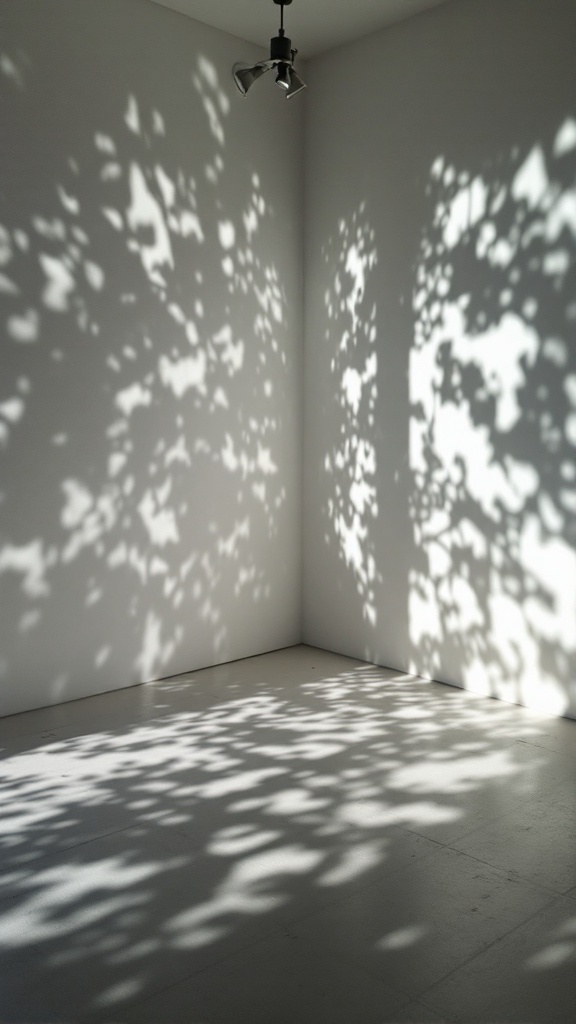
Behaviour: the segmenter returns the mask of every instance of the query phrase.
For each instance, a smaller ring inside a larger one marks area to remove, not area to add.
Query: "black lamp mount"
[[[255,66],[248,66],[242,63],[234,64],[233,75],[236,85],[243,96],[247,95],[248,91],[257,79],[273,68],[277,68],[276,83],[286,94],[286,98],[290,98],[306,86],[293,67],[294,59],[298,51],[292,47],[291,39],[285,35],[284,24],[284,7],[290,5],[293,0],[272,0],[281,10],[279,33],[270,40],[270,56],[268,60],[258,62]]]

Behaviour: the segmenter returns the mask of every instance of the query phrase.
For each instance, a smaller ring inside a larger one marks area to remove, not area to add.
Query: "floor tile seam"
[[[25,734],[15,737],[13,745],[9,743],[2,747],[0,740],[0,764],[15,754],[24,753],[29,752],[31,741],[34,745],[34,750],[41,743],[52,742],[56,737],[56,732]],[[19,745],[21,743],[26,745]]]
[[[63,725],[48,733],[37,733],[29,734],[29,740],[24,748],[18,746],[12,751],[9,746],[0,750],[0,762],[7,760],[12,756],[21,754],[32,753],[40,741],[46,742],[61,739],[61,733],[72,726]],[[576,754],[569,753],[534,742],[529,739],[519,738],[521,739],[511,739],[509,743],[505,745],[507,749],[519,744],[535,748],[541,751],[545,751],[562,760],[570,762],[576,759]],[[135,725],[148,724],[165,719],[172,714],[173,710],[168,709],[161,712],[152,709],[149,713],[141,711],[137,716],[126,723],[128,727]],[[63,742],[80,737],[75,734],[64,738]]]
[[[362,959],[352,959],[344,953],[334,949],[329,949],[329,954],[332,962],[336,961],[341,965],[350,965],[362,976],[378,983],[379,987],[388,993],[399,998],[401,1004],[396,1008],[397,1012],[415,1000],[413,995],[404,988],[386,980],[382,976],[375,968],[365,965]],[[299,942],[301,948],[295,950],[295,955],[300,959],[306,960],[306,952],[315,946],[307,937],[287,936]]]
[[[463,840],[474,834],[477,830],[485,827],[505,817],[505,813],[494,818],[488,819],[480,825],[475,827],[469,831],[459,835],[447,841],[431,837],[425,832],[420,831],[415,828],[409,828],[404,826],[405,831],[418,836],[446,848],[455,849],[452,844]],[[457,850],[456,852],[462,852]]]
[[[449,845],[453,848],[455,848],[452,844],[464,841],[471,837],[476,833],[499,822],[509,818],[509,812],[504,811],[492,817],[488,817],[484,821],[465,832],[453,837],[444,845]],[[525,802],[524,800],[518,802],[517,807],[523,806],[524,802],[531,803],[530,798],[527,798]]]
[[[432,993],[434,989],[445,983],[448,979],[462,970],[474,961],[524,927],[546,910],[561,902],[561,897],[556,897],[530,914],[521,921],[491,941],[487,943],[479,950],[472,954],[433,983],[414,996],[413,1001],[424,1002],[428,994]],[[444,1008],[439,1004],[427,1003],[428,1008],[435,1012],[444,1012]]]
[[[370,888],[378,883],[375,881],[368,882],[354,889],[355,892],[331,899],[327,899],[324,904],[285,919],[282,926],[283,928],[288,929],[292,926],[297,925],[314,917],[323,913],[330,908],[341,906],[347,902],[355,899],[363,893],[367,892]]]
[[[119,829],[115,829],[109,832],[99,833],[88,839],[83,840],[70,846],[66,846],[59,850],[55,850],[40,854],[39,861],[35,864],[33,869],[29,869],[24,876],[25,879],[35,875],[38,871],[49,858],[55,859],[81,847],[124,832],[134,828],[134,824],[130,824]],[[6,897],[0,896],[0,902],[5,901]],[[14,896],[9,896],[8,899],[14,898]]]
[[[539,750],[560,758],[572,761],[576,760],[576,743],[574,752],[561,750],[555,747],[551,747],[546,744],[537,743],[530,739],[520,738],[513,742],[526,746],[533,747]],[[575,735],[576,733],[576,721],[575,724]]]
[[[399,1013],[414,1002],[421,1002],[420,996],[416,995],[405,988],[392,983],[386,983],[376,967],[365,966],[360,960],[356,966],[359,971],[367,976],[373,981],[377,981],[390,993],[397,996],[402,1000],[399,1006],[395,1008],[395,1012]],[[433,1007],[425,1007],[428,1009],[435,1011]],[[343,955],[339,955],[341,959],[346,959]]]
[[[427,1011],[432,1014],[437,1015],[441,1013],[444,1019],[437,1024],[461,1024],[462,1019],[459,1017],[446,1017],[444,1009],[440,1009],[429,1004],[420,996],[412,994],[408,1000],[396,1008],[395,1013],[400,1013],[409,1007],[414,1004],[419,1004]],[[398,988],[393,990],[401,994]],[[467,1024],[467,1022],[462,1022],[462,1024]]]
[[[366,965],[361,959],[355,960],[350,959],[344,954],[331,949],[332,962],[338,960],[341,965],[350,965],[360,975],[381,987],[384,992],[399,999],[399,1005],[394,1009],[394,1013],[399,1013],[412,1003],[416,1001],[416,997],[404,988],[384,979],[377,969]],[[300,959],[305,959],[304,953],[298,951],[297,954]],[[303,947],[309,946],[308,940],[301,940]]]
[[[142,1006],[157,996],[165,993],[191,979],[206,973],[216,967],[264,942],[269,941],[271,937],[285,937],[283,933],[283,924],[270,926],[270,930],[244,944],[240,944],[236,949],[196,968],[168,984],[152,990],[140,999],[133,1000],[130,1005],[134,1007]]]
[[[381,879],[374,879],[371,881],[367,881],[359,886],[355,886],[354,891],[345,895],[328,900],[322,905],[286,920],[284,925],[287,927],[299,924],[311,918],[321,914],[330,908],[341,906],[347,902],[355,900],[361,895],[368,892],[373,888],[380,884]],[[437,853],[436,849],[433,851],[429,851],[417,857],[412,861],[403,865],[393,869],[390,873],[390,877],[411,869],[417,864],[421,864]],[[441,848],[443,844],[435,843]]]
[[[5,747],[0,747],[0,762],[14,754],[31,754],[46,743],[57,741],[64,743],[88,737],[100,732],[115,733],[120,732],[121,735],[133,728],[156,721],[161,721],[175,713],[179,713],[186,709],[180,705],[186,702],[178,702],[178,707],[159,710],[155,708],[148,711],[138,710],[132,715],[127,716],[126,721],[118,725],[113,722],[114,717],[113,712],[103,713],[101,723],[95,723],[93,715],[85,723],[81,720],[67,722],[57,726],[47,732],[24,733],[14,739],[25,741],[25,746],[11,750],[9,744]],[[207,709],[203,703],[193,709],[202,712],[209,709],[215,702],[212,696]],[[69,736],[61,736],[65,732],[69,732]],[[85,724],[87,731],[82,730]]]
[[[450,844],[459,843],[469,839],[479,832],[501,821],[510,819],[510,812],[504,812],[494,817],[488,818],[480,824],[476,826],[468,831],[458,835],[450,840]],[[531,806],[535,802],[529,798],[518,801],[514,814],[520,809],[520,810],[526,805]]]
[[[477,862],[504,876],[510,881],[516,883],[529,885],[543,892],[548,894],[554,899],[561,897],[565,895],[565,891],[559,890],[543,884],[529,877],[522,874],[515,869],[507,869],[494,864],[475,855],[466,851],[450,846],[452,852],[459,854]]]
[[[15,893],[14,892],[4,895],[0,891],[0,908],[2,908],[4,904],[8,903],[13,900],[15,900],[22,896],[22,893]]]
[[[205,850],[205,844],[201,841],[194,841],[193,836],[188,832],[181,830],[176,826],[168,826],[179,838],[189,840],[191,845],[187,848],[187,852],[194,854],[198,854]],[[128,826],[134,828],[143,827],[139,825]],[[156,839],[162,846],[162,839]],[[167,845],[165,849],[170,849]]]
[[[574,763],[576,760],[576,753],[556,750],[556,746],[545,746],[540,743],[534,743],[527,739],[518,739],[514,741],[525,747],[527,746],[541,754],[546,754],[552,758],[557,758],[561,761],[567,761],[567,767],[574,768]]]
[[[453,838],[448,843],[439,839],[435,839],[416,829],[405,826],[397,826],[405,830],[442,845],[451,846],[455,842],[463,841],[482,829],[504,819],[509,817],[510,812],[502,811],[502,812],[487,818],[479,824]],[[527,795],[516,802],[515,809],[520,809],[524,806],[534,804],[533,796]]]
[[[358,968],[373,979],[377,979],[391,991],[401,996],[407,995],[407,1000],[396,1009],[399,1012],[414,1002],[420,1002],[433,1013],[444,1012],[442,1007],[426,1003],[425,998],[426,994],[445,981],[453,974],[467,966],[471,962],[517,930],[523,927],[532,919],[562,899],[556,893],[554,898],[517,924],[513,926],[472,954],[441,977],[420,991],[409,991],[401,986],[387,985],[375,967],[368,967],[358,964]]]
[[[470,1024],[465,1019],[452,1013],[449,1017],[445,1010],[434,1006],[428,1003],[419,995],[410,999],[411,1000],[400,1009],[404,1010],[412,1004],[417,1004],[423,1007],[429,1013],[439,1018],[436,1024]],[[494,1022],[494,1024],[500,1024],[500,1022]],[[441,1019],[438,1015],[442,1015]],[[530,1022],[525,1023],[530,1024]]]
[[[518,762],[517,767],[516,778],[526,766],[538,776],[537,783],[541,789],[563,782],[572,777],[576,766],[576,750],[570,753],[539,745],[523,739],[517,739],[514,744],[524,750],[528,749],[531,754],[536,752],[541,755],[545,755],[545,759],[533,768],[530,761]],[[520,799],[534,801],[535,793],[530,793]]]
[[[78,740],[89,739],[103,732],[116,739],[126,735],[137,728],[155,721],[160,721],[174,713],[171,709],[162,713],[155,712],[149,715],[141,713],[127,716],[126,721],[120,724],[114,723],[112,714],[103,715],[102,723],[96,723],[91,718],[89,727],[84,731],[81,723],[73,723],[58,727],[49,738],[50,743],[56,741],[64,744]],[[69,735],[61,735],[68,731]],[[177,712],[183,710],[178,707]],[[28,751],[33,754],[33,749]]]
[[[506,813],[493,819],[487,819],[484,823],[465,833],[447,841],[433,838],[426,834],[415,829],[404,828],[405,831],[410,833],[451,851],[477,860],[496,870],[504,871],[505,869],[492,865],[489,861],[485,861],[471,853],[460,849],[456,844],[461,842],[486,827],[493,824],[502,818],[506,818]],[[557,895],[563,894],[558,890],[551,889],[527,878],[527,879],[521,878],[517,879],[528,881],[546,891],[550,891]]]
[[[84,717],[75,718],[61,723],[44,730],[36,730],[19,734],[14,737],[15,743],[22,741],[29,748],[35,749],[38,745],[53,741],[62,738],[62,732],[71,732],[70,736],[63,738],[63,740],[79,738],[103,730],[102,722],[108,722],[107,731],[119,728],[119,726],[114,724],[114,709],[99,713],[98,718],[93,714],[88,714]],[[138,712],[130,716],[127,724],[138,722],[142,719],[142,713]],[[0,752],[10,750],[9,741],[6,747],[1,747]],[[123,707],[122,712],[128,711],[127,707]]]
[[[414,829],[402,826],[398,826],[404,831],[411,835],[414,835],[427,841],[442,849],[449,849],[453,852],[462,852],[460,851],[454,851],[453,847],[448,842],[435,838],[431,837],[427,834]],[[431,851],[428,853],[423,855],[419,860],[423,860],[428,857],[433,855],[436,851]]]
[[[297,938],[289,932],[291,928],[320,915],[330,909],[342,906],[347,902],[354,899],[362,893],[366,892],[370,887],[371,883],[356,889],[354,893],[328,900],[322,905],[295,915],[285,919],[281,926],[286,936],[290,938]]]

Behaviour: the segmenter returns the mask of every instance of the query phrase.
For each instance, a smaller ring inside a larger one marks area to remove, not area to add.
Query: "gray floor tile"
[[[428,987],[472,957],[472,963],[532,913],[535,947],[548,943],[543,905],[554,899],[553,886],[569,889],[565,906],[576,907],[576,884],[569,868],[576,726],[465,692],[306,647],[301,647],[0,721],[0,1017],[16,1024],[69,1020],[104,1022],[171,1017],[204,1024],[230,1020],[359,1020],[442,1020],[443,1007],[428,1000]],[[552,942],[552,957],[564,957],[568,940],[561,935]],[[495,865],[479,861],[482,841]],[[512,975],[519,967],[512,946],[508,961]],[[522,828],[537,839],[517,842]],[[519,880],[519,869],[539,884]],[[448,849],[451,842],[469,853]]]
[[[576,885],[576,771],[574,777],[557,784],[545,794],[522,804],[504,818],[481,827],[453,844],[455,848],[473,855],[485,862],[552,889],[559,893],[565,893]]]
[[[348,1024],[352,1021],[360,1021],[364,1024],[380,1024],[394,1019],[404,1000],[403,996],[364,971],[358,964],[343,961],[331,953],[320,950],[312,959],[300,950],[297,942],[285,936],[277,936],[240,953],[130,1009],[127,1014],[128,1024],[144,1024],[161,1020],[185,1024],[204,1022],[208,1024],[316,1024]]]
[[[400,1010],[395,1012],[394,1019],[394,1024],[450,1024],[450,1020],[441,1012],[431,1009],[419,1001],[411,1003]]]
[[[156,992],[263,938],[281,924],[274,916],[277,897],[264,893],[259,899],[238,887],[227,892],[222,883],[222,873],[216,861],[190,848],[189,839],[177,833],[164,831],[160,838],[139,827],[86,843],[62,855],[49,855],[39,868],[14,885],[15,894],[0,905],[0,1020],[36,1022],[116,1015],[134,998]]]
[[[389,876],[383,871],[379,880],[356,896],[293,924],[289,931],[302,941],[312,959],[320,949],[328,948],[353,963],[360,963],[386,983],[392,983],[415,999],[433,983],[530,916],[553,898],[549,893],[530,885],[513,881],[505,874],[446,848],[440,848],[437,853]]]
[[[519,1024],[565,1024],[576,1019],[576,911],[572,901],[561,898],[455,972],[447,979],[426,993],[425,1002],[450,1020],[481,1024],[491,1021]]]

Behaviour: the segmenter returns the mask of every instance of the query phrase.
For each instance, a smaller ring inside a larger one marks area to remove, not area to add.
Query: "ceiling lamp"
[[[284,7],[290,4],[293,0],[274,0],[274,3],[281,7],[281,21],[279,34],[271,39],[270,48],[270,59],[251,66],[240,63],[235,64],[233,70],[233,77],[240,92],[245,96],[256,80],[273,68],[277,68],[276,84],[285,91],[287,100],[307,86],[293,69],[294,58],[298,51],[291,48],[291,40],[285,36],[283,23]]]

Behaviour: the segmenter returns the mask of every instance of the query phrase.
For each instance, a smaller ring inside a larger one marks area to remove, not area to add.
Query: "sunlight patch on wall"
[[[69,678],[63,673],[78,635],[94,636],[94,648],[84,654],[91,671],[114,672],[119,648],[130,681],[162,674],[193,624],[203,660],[227,658],[231,617],[224,612],[236,598],[262,606],[284,572],[269,551],[287,525],[282,509],[291,498],[283,469],[293,459],[284,424],[287,373],[292,374],[292,338],[283,263],[276,265],[277,216],[257,160],[239,168],[227,156],[229,101],[213,60],[197,53],[185,102],[190,104],[195,136],[181,138],[181,121],[143,99],[146,90],[114,93],[115,118],[91,121],[63,154],[56,149],[29,210],[22,202],[0,227],[0,291],[9,363],[0,387],[0,449],[10,472],[3,474],[2,502],[8,524],[0,545],[0,584],[18,594],[11,634],[23,633],[36,652],[49,648],[56,662],[51,689],[65,700]],[[15,454],[20,443],[34,455],[21,473]],[[16,83],[13,63],[3,58],[0,81]],[[107,618],[118,600],[121,606],[117,623]],[[67,635],[59,653],[50,638]],[[101,625],[111,643],[102,644]],[[10,656],[16,672],[20,657]]]
[[[576,274],[576,122],[569,118],[561,125],[549,151],[539,144],[523,155],[517,149],[476,177],[438,158],[431,169],[428,189],[431,219],[422,240],[414,293],[415,333],[410,358],[410,463],[414,484],[410,508],[418,560],[411,571],[409,607],[413,671],[442,677],[478,691],[560,714],[570,707],[576,658],[576,529],[574,520],[576,464],[575,436],[572,428],[576,399],[572,383],[576,369],[572,307]]]
[[[374,592],[377,576],[374,541],[370,531],[378,512],[376,482],[377,473],[376,450],[372,438],[377,397],[376,306],[366,299],[367,280],[377,263],[374,232],[368,223],[364,203],[347,221],[341,219],[337,232],[324,248],[323,255],[331,277],[324,300],[328,324],[325,334],[332,353],[330,368],[337,390],[337,439],[325,457],[323,469],[330,481],[330,497],[324,511],[327,522],[326,544],[337,543],[340,557],[354,576],[364,618],[374,627],[377,615]]]
[[[0,551],[0,574],[9,572],[21,577],[21,589],[29,597],[34,599],[48,596],[51,589],[45,577],[56,561],[56,552],[54,548],[46,550],[42,540],[37,539],[23,545],[6,544]]]

